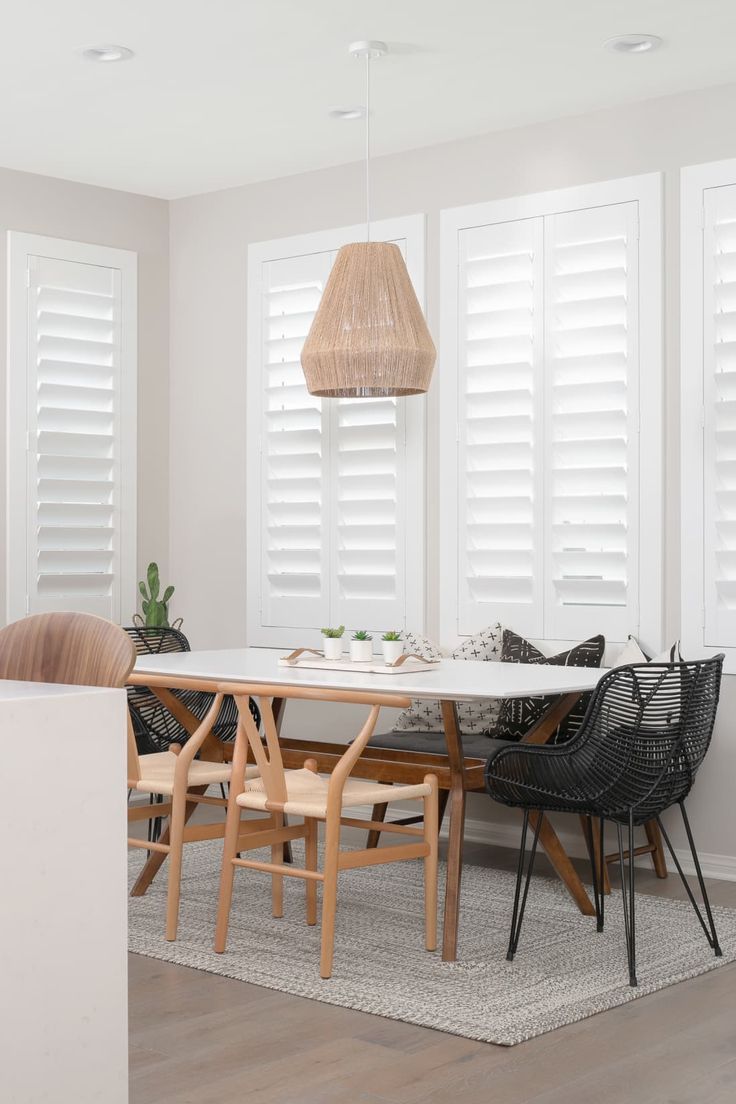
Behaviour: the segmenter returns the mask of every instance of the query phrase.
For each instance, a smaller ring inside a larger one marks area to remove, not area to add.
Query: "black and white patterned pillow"
[[[452,659],[496,661],[501,659],[503,627],[498,623],[466,639],[450,654]],[[415,699],[409,708],[400,715],[394,727],[394,731],[405,732],[442,732],[444,728],[439,701]],[[461,734],[484,734],[497,723],[500,706],[498,699],[485,699],[469,702],[461,702],[456,705]],[[405,652],[418,654],[427,659],[441,659],[443,653],[425,637],[412,633],[405,633]]]
[[[605,648],[605,638],[600,634],[552,657],[546,657],[534,644],[510,630],[504,630],[501,660],[508,662],[586,667],[600,667]],[[488,734],[501,739],[519,741],[533,726],[556,700],[555,696],[544,697],[510,698],[502,701],[495,730]],[[579,729],[591,694],[584,694],[560,725],[549,743],[561,743],[571,738]]]

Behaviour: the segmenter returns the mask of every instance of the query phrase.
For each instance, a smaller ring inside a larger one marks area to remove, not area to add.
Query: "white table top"
[[[176,678],[193,678],[217,682],[238,682],[360,691],[372,690],[411,697],[463,701],[481,698],[502,698],[551,695],[592,690],[605,672],[605,669],[446,659],[437,667],[426,671],[387,675],[281,667],[277,661],[288,649],[250,648],[139,656],[135,669],[137,675],[151,674]]]

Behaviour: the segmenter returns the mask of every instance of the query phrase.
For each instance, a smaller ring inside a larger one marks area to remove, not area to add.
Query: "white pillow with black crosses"
[[[503,627],[499,622],[465,639],[449,656],[454,659],[496,661],[500,660],[503,636]],[[400,715],[394,727],[395,732],[443,732],[443,723],[439,701],[415,699],[407,710]],[[457,704],[457,710],[461,733],[470,735],[485,734],[496,725],[501,703],[496,699],[485,699]],[[423,636],[409,632],[405,634],[405,651],[433,660],[442,658],[442,653],[433,643]]]

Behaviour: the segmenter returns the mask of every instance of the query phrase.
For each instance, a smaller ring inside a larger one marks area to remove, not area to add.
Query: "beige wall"
[[[245,438],[246,261],[249,242],[359,222],[363,216],[362,166],[352,165],[176,201],[171,204],[171,572],[178,589],[177,612],[183,613],[194,647],[231,646],[245,644],[245,535],[250,516],[246,499],[246,465],[258,444]],[[428,317],[437,336],[439,267],[439,211],[446,207],[653,171],[665,173],[666,355],[666,601],[668,637],[677,634],[679,615],[678,457],[679,386],[678,235],[679,171],[683,165],[736,156],[736,86],[726,86],[381,158],[374,163],[374,216],[378,218],[421,212],[428,215]],[[736,678],[728,678],[715,744],[694,798],[694,818],[703,852],[732,856],[736,875],[736,828],[731,786],[736,775],[736,741],[729,720],[736,703]],[[437,394],[434,388],[428,403],[428,628],[436,630],[437,560]],[[308,719],[311,730],[344,727],[344,715],[331,713]],[[481,799],[472,809],[472,816],[488,817],[492,806]]]
[[[6,348],[6,231],[13,230],[127,249],[138,253],[139,325],[138,432],[139,459],[138,530],[138,567],[159,556],[164,568],[168,566],[168,470],[169,454],[168,391],[168,205],[166,201],[0,168],[0,348]],[[5,389],[0,389],[0,463],[4,472],[0,482],[0,548],[5,546]],[[0,623],[5,621],[5,561],[0,557]],[[132,594],[127,617],[134,611]]]

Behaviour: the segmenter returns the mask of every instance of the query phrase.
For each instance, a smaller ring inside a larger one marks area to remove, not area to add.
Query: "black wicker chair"
[[[139,752],[143,754],[167,750],[172,743],[183,744],[188,740],[189,734],[164,706],[149,688],[128,687],[128,702]],[[179,629],[131,626],[124,628],[134,642],[138,655],[189,652],[190,646],[187,638]],[[222,741],[234,741],[238,716],[236,703],[232,697],[226,697],[213,730],[215,736]],[[213,695],[207,692],[190,690],[174,690],[174,694],[200,721],[205,716],[213,700]],[[249,705],[256,724],[260,726],[260,714],[252,698]]]
[[[190,735],[148,687],[128,687],[128,702],[132,725],[139,754],[165,751],[173,744],[184,745]],[[168,627],[129,626],[124,628],[133,641],[138,655],[187,652],[191,650],[188,639],[180,630]],[[213,734],[222,741],[234,741],[237,727],[238,715],[236,704],[232,696],[224,697],[220,713],[212,729]],[[204,718],[215,696],[204,691],[176,690],[172,693],[200,720]],[[149,821],[149,839],[157,840],[161,829],[160,819]],[[256,723],[260,727],[260,712],[251,698],[248,705]]]
[[[721,955],[713,917],[684,802],[709,745],[718,704],[723,655],[702,661],[672,664],[641,664],[614,669],[602,679],[593,695],[580,730],[568,744],[558,746],[510,745],[497,751],[488,759],[485,775],[487,792],[497,801],[523,810],[524,814],[509,946],[507,958],[512,961],[517,949],[537,846],[541,818],[537,818],[528,864],[526,860],[526,840],[531,811],[578,813],[588,817],[587,845],[591,859],[597,928],[603,931],[604,897],[596,870],[604,870],[604,822],[612,821],[617,830],[630,984],[636,986],[634,828],[652,819],[656,820],[709,943],[717,956]],[[705,909],[705,919],[660,819],[663,811],[677,803],[680,808]],[[600,855],[595,860],[591,817],[600,819]],[[623,827],[628,830],[628,879],[624,877]]]

